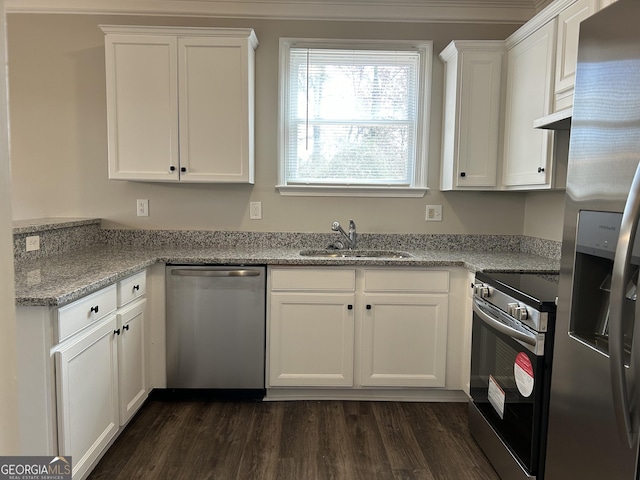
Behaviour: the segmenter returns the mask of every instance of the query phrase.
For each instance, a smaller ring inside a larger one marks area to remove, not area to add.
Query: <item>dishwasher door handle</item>
[[[182,276],[212,277],[252,277],[261,275],[261,271],[257,270],[237,269],[230,269],[226,270],[222,269],[218,270],[190,269],[175,269],[171,271],[171,275]]]

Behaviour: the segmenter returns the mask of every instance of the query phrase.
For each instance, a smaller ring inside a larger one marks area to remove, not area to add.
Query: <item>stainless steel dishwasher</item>
[[[265,301],[266,269],[262,266],[216,266],[166,265],[166,298],[167,316],[166,333],[167,389],[221,389],[254,395],[264,393],[265,359]]]

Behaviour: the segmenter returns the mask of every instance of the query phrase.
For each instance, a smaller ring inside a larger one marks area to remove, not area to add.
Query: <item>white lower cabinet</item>
[[[58,416],[58,436],[59,454],[73,456],[73,478],[83,478],[101,456],[121,427],[125,425],[146,399],[149,390],[146,375],[145,337],[146,272],[144,271],[119,281],[118,285],[106,287],[118,309],[88,331],[81,330],[55,348],[56,396]],[[66,317],[58,320],[60,325],[70,319]],[[82,310],[75,309],[76,316],[82,316]],[[85,298],[71,305],[86,302]]]
[[[145,323],[146,302],[146,271],[142,271],[58,309],[46,307],[17,307],[17,333],[21,432],[25,439],[20,450],[23,455],[53,455],[72,456],[73,480],[85,479],[116,436],[145,400],[150,389],[147,377],[147,339]]]
[[[118,431],[120,425],[118,411],[118,368],[116,335],[117,317],[113,315],[102,321],[94,328],[85,334],[80,334],[78,339],[66,344],[55,352],[59,455],[72,456],[73,466],[73,479],[82,477],[107,446]]]
[[[446,369],[449,277],[447,271],[407,268],[274,267],[269,269],[268,366],[268,387],[329,387],[352,388],[402,387],[444,387]]]
[[[127,307],[118,314],[117,337],[118,365],[118,379],[120,426],[125,425],[146,399],[148,392],[145,355],[146,351],[145,344],[145,312],[146,300],[142,299]]]
[[[328,293],[274,293],[271,297],[271,337],[270,384],[276,386],[332,386],[349,387],[353,385],[354,335],[354,315],[353,306],[355,298],[354,294]]]
[[[361,369],[362,373],[361,382],[362,386],[445,387],[448,294],[438,295],[379,295],[365,296],[365,307],[362,324]]]

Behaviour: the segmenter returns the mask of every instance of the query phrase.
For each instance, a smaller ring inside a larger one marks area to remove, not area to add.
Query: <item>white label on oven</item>
[[[504,392],[495,379],[491,374],[488,382],[488,399],[491,404],[494,408],[502,420],[504,418],[505,396]]]
[[[534,387],[534,373],[532,364],[528,356],[523,352],[519,352],[516,357],[514,364],[514,374],[515,380],[518,390],[523,397],[528,397],[532,394]]]

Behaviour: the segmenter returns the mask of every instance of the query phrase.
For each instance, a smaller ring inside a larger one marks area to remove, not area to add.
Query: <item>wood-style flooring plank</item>
[[[430,404],[430,408],[421,408],[419,404],[406,403],[401,406],[407,412],[418,444],[422,450],[430,468],[436,479],[482,480],[499,480],[499,478],[478,446],[471,437],[467,425],[467,405],[462,403],[445,404],[437,403]]]
[[[394,402],[377,402],[372,404],[373,411],[378,425],[380,429],[383,442],[392,469],[396,470],[400,472],[408,465],[412,465],[424,474],[430,471],[426,460],[420,447],[419,446],[413,433],[412,427],[407,418],[401,404]],[[429,475],[422,478],[434,479],[433,475]],[[406,472],[405,475],[411,472]]]
[[[353,478],[359,480],[391,478],[391,466],[382,441],[382,437],[372,410],[372,403],[366,402],[362,402],[361,407],[357,413],[352,413],[347,415],[347,423],[351,436],[351,444],[355,450],[354,455],[355,468]]]
[[[354,478],[356,465],[354,460],[355,452],[351,441],[346,419],[344,407],[344,402],[333,401],[329,402],[322,402],[322,416],[319,428],[319,450],[317,459],[318,479],[348,480]]]
[[[253,403],[253,411],[252,422],[249,426],[239,464],[238,473],[236,477],[238,480],[249,479],[276,478],[284,414],[284,410],[281,405],[273,404],[263,404]]]
[[[470,436],[467,425],[467,404],[333,401],[257,402],[253,401],[161,400],[152,398],[144,405],[91,474],[89,480],[147,479],[246,480],[499,480],[486,458]]]

